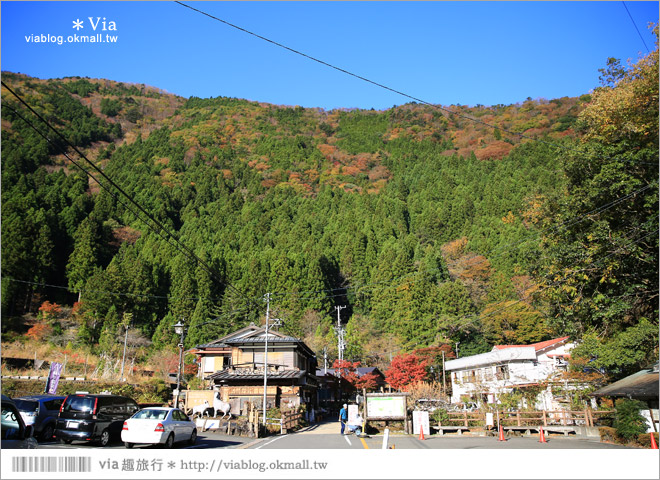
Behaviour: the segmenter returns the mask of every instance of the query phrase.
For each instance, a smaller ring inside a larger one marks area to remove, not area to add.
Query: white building
[[[575,344],[567,342],[569,337],[563,337],[528,345],[497,345],[489,352],[448,361],[445,366],[446,371],[450,372],[452,385],[452,403],[460,403],[465,396],[480,404],[487,403],[497,403],[498,395],[527,387],[538,385],[559,376],[561,372],[566,370],[570,351]],[[549,410],[557,408],[549,387],[537,399],[536,408]]]

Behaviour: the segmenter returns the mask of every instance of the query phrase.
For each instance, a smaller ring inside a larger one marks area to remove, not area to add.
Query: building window
[[[496,367],[496,378],[499,380],[508,380],[509,378],[509,369],[508,365],[500,365]]]

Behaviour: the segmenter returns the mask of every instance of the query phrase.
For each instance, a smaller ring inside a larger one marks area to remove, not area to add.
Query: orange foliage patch
[[[389,171],[386,167],[382,165],[378,165],[371,170],[368,175],[370,181],[374,182],[380,180],[385,180],[389,179],[391,175]]]
[[[44,318],[57,316],[62,313],[61,306],[55,303],[52,303],[48,301],[44,301],[38,311],[43,315]]]
[[[52,328],[46,324],[40,324],[35,325],[28,330],[26,334],[28,337],[38,341],[40,341],[49,336],[52,332]]]
[[[130,244],[134,244],[141,235],[141,232],[132,228],[127,226],[122,226],[124,227],[119,227],[112,230],[112,233],[115,241],[112,243],[117,244],[127,243]]]
[[[467,237],[463,237],[450,242],[449,242],[441,247],[442,252],[445,257],[452,260],[460,257],[465,251],[468,241]]]
[[[480,160],[499,160],[508,155],[513,147],[514,146],[506,142],[500,141],[496,141],[482,149],[475,151],[475,156]]]
[[[349,166],[344,166],[343,169],[343,174],[346,175],[353,176],[357,175],[361,171],[359,167],[351,165]]]
[[[321,153],[328,159],[330,159],[334,154],[337,150],[337,147],[332,145],[325,144],[321,144],[317,147]]]
[[[502,218],[502,222],[506,224],[512,224],[515,222],[516,218],[511,211],[509,211],[506,216]]]

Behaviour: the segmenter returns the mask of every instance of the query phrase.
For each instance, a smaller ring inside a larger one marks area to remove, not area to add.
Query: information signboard
[[[368,394],[366,399],[367,405],[367,419],[371,419],[375,420],[380,419],[405,419],[406,413],[406,397],[402,395],[382,396],[370,396]]]

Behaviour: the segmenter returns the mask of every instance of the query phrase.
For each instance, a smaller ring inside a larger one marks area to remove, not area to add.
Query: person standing
[[[339,420],[341,423],[341,432],[340,432],[343,436],[345,429],[346,423],[348,419],[348,415],[347,404],[343,404],[343,406],[339,413]]]

